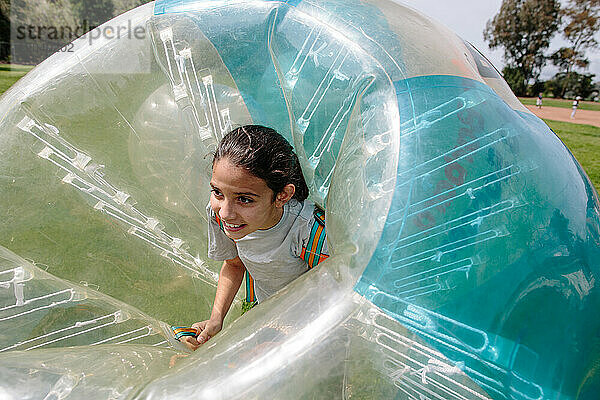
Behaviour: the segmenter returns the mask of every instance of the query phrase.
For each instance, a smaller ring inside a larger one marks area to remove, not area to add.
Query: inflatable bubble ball
[[[0,399],[34,399],[595,399],[600,391],[600,288],[600,207],[596,191],[575,159],[553,132],[519,103],[495,68],[475,48],[438,23],[392,0],[159,0],[127,12],[74,41],[72,51],[55,53],[6,92],[0,101]],[[210,316],[220,265],[207,257],[207,213],[212,155],[220,139],[233,128],[255,123],[277,129],[294,147],[310,190],[309,198],[324,209],[330,257],[240,317],[244,289],[240,291],[221,332],[191,354],[174,337],[169,326],[193,324]]]

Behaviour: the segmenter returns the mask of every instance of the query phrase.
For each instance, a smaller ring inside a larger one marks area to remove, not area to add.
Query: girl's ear
[[[289,201],[294,196],[295,192],[295,186],[292,184],[287,184],[283,189],[282,191],[278,193],[275,200],[276,206],[281,207]]]

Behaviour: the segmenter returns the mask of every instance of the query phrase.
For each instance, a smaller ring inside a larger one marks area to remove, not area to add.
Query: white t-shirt
[[[314,265],[329,255],[324,228],[321,234],[314,238],[313,242],[314,246],[307,250],[312,230],[317,231],[318,226],[314,214],[315,207],[313,202],[307,200],[300,202],[293,199],[283,206],[283,214],[279,222],[271,228],[264,230],[257,230],[235,241],[225,235],[209,203],[207,207],[207,213],[209,218],[208,231],[208,257],[215,260],[222,261],[239,257],[254,281],[254,291],[258,302],[263,301],[309,269],[307,262],[303,258],[307,252],[317,253],[310,260]]]

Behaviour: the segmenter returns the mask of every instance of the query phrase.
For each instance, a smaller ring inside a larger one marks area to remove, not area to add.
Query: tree
[[[563,36],[571,46],[561,48],[551,56],[552,62],[560,68],[560,73],[564,74],[566,79],[562,80],[565,83],[577,80],[579,77],[570,78],[569,75],[574,73],[575,69],[585,70],[589,65],[589,61],[586,56],[587,50],[593,49],[598,47],[598,43],[594,36],[600,29],[600,0],[570,0],[567,7],[561,11],[565,24],[563,30]],[[559,93],[559,97],[564,97],[570,87],[565,85]]]
[[[69,0],[39,0],[35,1],[25,0],[11,0],[10,5],[11,45],[12,49],[11,62],[27,64],[38,63],[73,39],[63,27],[77,27],[77,20],[73,14]],[[51,33],[49,27],[56,28]]]
[[[525,95],[525,89],[530,82],[537,80],[546,61],[547,57],[544,52],[549,47],[551,39],[560,26],[560,0],[503,0],[500,10],[496,16],[487,22],[484,32],[484,38],[491,49],[500,47],[504,48],[504,59],[511,68],[518,69],[522,75],[523,83],[516,85],[513,89],[517,95]]]
[[[4,62],[9,61],[10,57],[10,23],[9,19],[10,11],[10,3],[6,0],[0,0],[0,61]]]
[[[514,92],[518,95],[523,95],[527,92],[527,87],[525,83],[525,78],[523,73],[521,69],[507,66],[502,70],[502,74],[505,80],[512,90]]]
[[[560,97],[564,95],[573,98],[577,96],[580,96],[584,98],[589,98],[596,89],[593,80],[595,76],[594,74],[582,74],[572,71],[569,74],[562,72],[557,73],[552,79],[546,82],[545,89],[556,97]]]
[[[12,53],[15,59],[10,61],[32,64],[37,63],[78,36],[84,34],[92,28],[100,25],[117,15],[150,1],[151,0],[0,0],[0,61],[8,61]],[[56,34],[49,29],[56,28]],[[61,36],[54,41],[53,36]]]
[[[114,0],[114,11],[115,15],[119,15],[136,7],[143,4],[150,2],[152,0]]]
[[[87,21],[88,26],[92,28],[99,26],[114,17],[114,5],[112,0],[96,0],[92,1],[88,0],[71,0],[72,5],[75,12],[79,17],[81,21]]]
[[[546,90],[546,81],[538,80],[532,84],[532,85],[528,87],[528,94],[533,97],[537,97],[539,93],[544,93]]]

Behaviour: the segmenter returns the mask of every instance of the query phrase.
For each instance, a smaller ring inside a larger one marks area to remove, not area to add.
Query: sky
[[[488,20],[492,19],[499,12],[502,0],[401,0],[399,1],[442,23],[458,34],[462,38],[470,42],[484,54],[500,72],[505,65],[503,59],[503,49],[490,50],[483,38],[483,31]],[[596,74],[594,81],[600,81],[600,51],[588,52],[587,56],[590,61],[590,66],[587,72]],[[542,72],[541,79],[549,79],[557,72],[556,68],[549,62]],[[548,54],[566,44],[561,38],[558,32],[553,39]]]

